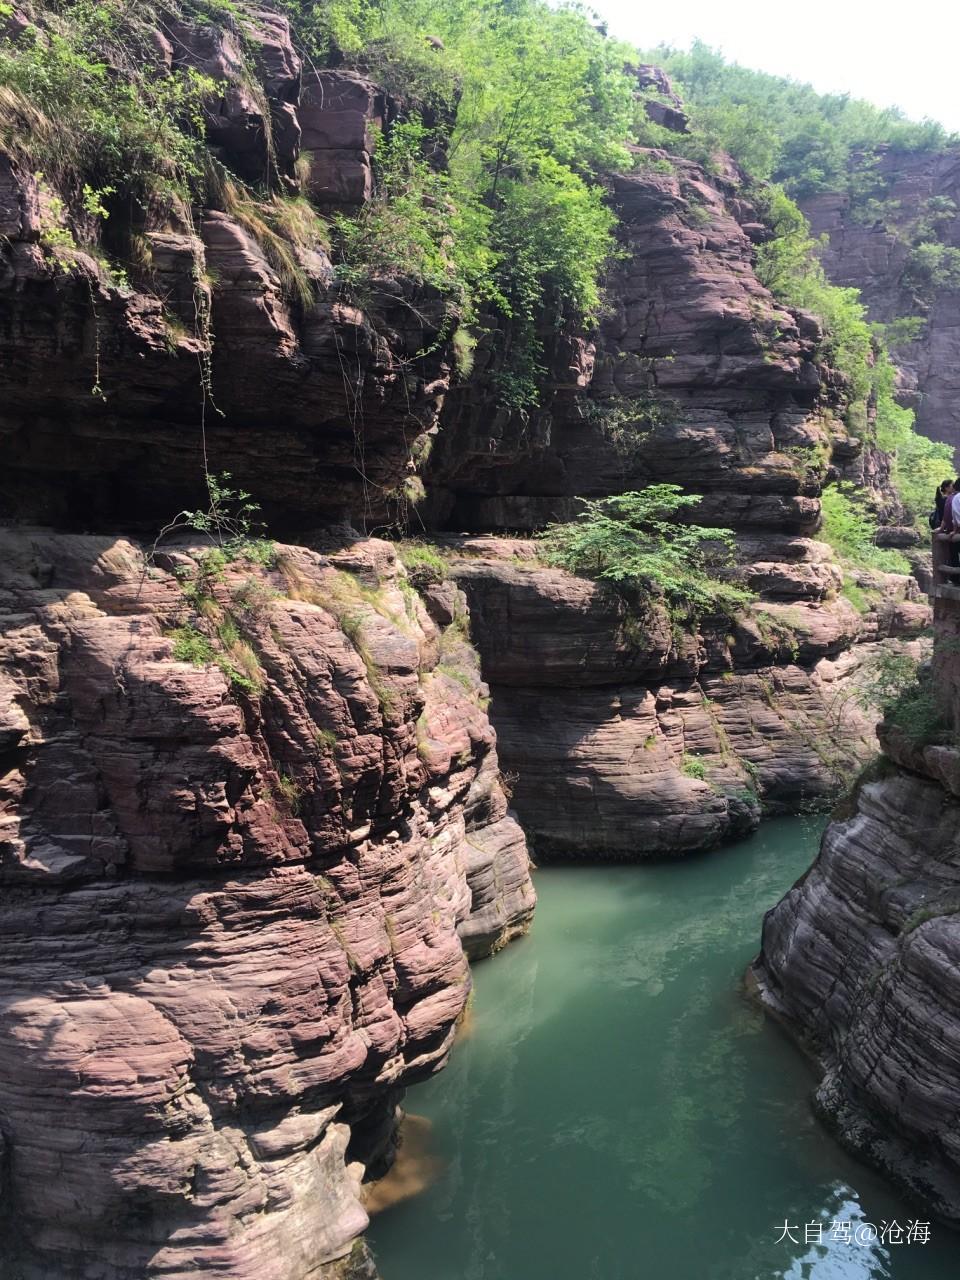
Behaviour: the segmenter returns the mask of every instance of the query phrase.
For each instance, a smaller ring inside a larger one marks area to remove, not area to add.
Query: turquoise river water
[[[803,818],[772,821],[750,840],[701,857],[648,866],[547,868],[536,872],[540,903],[531,935],[477,968],[473,1014],[446,1070],[407,1094],[410,1130],[398,1162],[433,1174],[427,1188],[375,1215],[369,1235],[384,1280],[880,1280],[948,1280],[960,1276],[960,1239],[933,1222],[928,1243],[912,1242],[872,1241],[865,1223],[907,1225],[927,1220],[923,1208],[894,1196],[877,1177],[847,1156],[816,1123],[809,1109],[812,1073],[785,1036],[744,1000],[739,983],[757,948],[763,914],[805,869],[815,854],[822,823]],[[797,1242],[779,1239],[786,1223]]]

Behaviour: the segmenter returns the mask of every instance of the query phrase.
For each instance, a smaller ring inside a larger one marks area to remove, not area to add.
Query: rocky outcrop
[[[167,65],[193,66],[214,84],[203,104],[215,178],[202,207],[137,224],[129,280],[65,241],[62,206],[23,156],[0,156],[0,427],[4,439],[0,515],[10,523],[145,533],[209,502],[204,475],[221,472],[255,496],[270,532],[308,542],[267,557],[169,545],[149,560],[132,539],[23,530],[3,535],[0,749],[4,752],[1,876],[0,1193],[16,1280],[96,1275],[103,1280],[218,1270],[239,1277],[367,1276],[359,1180],[386,1165],[402,1087],[441,1066],[469,991],[468,957],[486,955],[526,928],[534,905],[525,842],[501,786],[487,696],[518,807],[544,853],[635,857],[700,849],[752,826],[761,814],[822,797],[868,746],[870,722],[845,695],[872,643],[914,633],[927,616],[907,578],[870,582],[876,604],[861,614],[839,594],[843,575],[816,535],[823,478],[856,464],[859,447],[837,423],[844,388],[817,359],[818,322],[780,307],[753,274],[753,245],[767,233],[735,181],[661,152],[636,150],[636,168],[609,181],[624,250],[610,283],[611,309],[597,333],[570,333],[542,317],[548,376],[541,410],[511,414],[492,392],[499,354],[481,342],[472,378],[451,388],[449,300],[394,276],[359,301],[344,296],[318,212],[357,211],[371,195],[371,139],[402,107],[361,72],[304,66],[282,17],[250,10],[155,35]],[[764,597],[754,616],[680,636],[657,608],[639,618],[598,585],[537,564],[524,540],[449,538],[451,578],[414,589],[388,546],[342,531],[388,514],[431,444],[422,521],[431,531],[531,531],[594,497],[668,480],[700,494],[699,520],[736,529],[746,581]],[[686,125],[667,82],[642,68],[648,111],[677,130]],[[272,232],[278,201],[303,193],[290,235]],[[468,597],[488,688],[468,645]],[[233,183],[227,170],[261,185],[256,196]]]
[[[844,1143],[881,1168],[893,1180],[926,1200],[940,1217],[960,1225],[960,1160],[953,1121],[958,1093],[957,1053],[958,963],[960,956],[960,868],[956,848],[958,797],[930,777],[890,767],[888,775],[859,789],[853,815],[828,827],[816,864],[765,919],[762,953],[754,972],[764,1005],[790,1029],[818,1061],[823,1074],[815,1095],[819,1112]],[[951,768],[956,777],[958,753],[951,749]]]
[[[954,1121],[960,1089],[956,1050],[960,1037],[960,860],[956,835],[960,812],[960,756],[956,735],[960,689],[956,639],[960,633],[960,592],[953,585],[936,585],[934,683],[914,695],[881,730],[882,757],[827,828],[816,863],[765,918],[762,950],[750,974],[761,1000],[815,1058],[822,1074],[815,1096],[818,1111],[845,1144],[883,1170],[892,1180],[929,1203],[935,1215],[960,1226],[960,1159]]]
[[[912,244],[927,241],[960,248],[960,153],[956,148],[908,151],[888,146],[877,157],[875,185],[880,198],[866,204],[842,193],[821,193],[800,202],[815,235],[827,239],[822,261],[832,282],[858,288],[872,320],[888,325],[900,317],[919,316],[925,322],[916,341],[893,340],[893,349],[901,373],[900,399],[915,408],[918,428],[932,438],[960,446],[960,384],[956,371],[960,362],[960,295],[948,272],[940,281],[911,266]]]
[[[695,519],[735,530],[744,579],[762,598],[751,620],[705,625],[701,633],[677,637],[661,613],[638,622],[612,592],[536,563],[530,543],[491,538],[458,539],[452,569],[470,599],[473,628],[493,697],[491,708],[519,812],[540,854],[638,857],[702,848],[753,826],[761,814],[826,799],[874,749],[873,724],[852,695],[875,640],[917,635],[930,618],[913,581],[892,576],[863,579],[872,603],[860,614],[843,594],[845,576],[830,548],[816,541],[822,483],[841,474],[889,490],[882,454],[866,458],[841,424],[843,384],[816,358],[821,332],[814,317],[782,308],[756,278],[753,246],[764,230],[732,175],[717,177],[663,152],[638,151],[636,171],[610,179],[624,252],[610,285],[612,308],[592,341],[567,335],[554,342],[551,395],[537,414],[490,413],[482,401],[483,356],[477,385],[448,396],[426,474],[431,520],[456,530],[529,530],[577,515],[580,496],[600,497],[666,481],[702,495]]]
[[[360,524],[383,514],[409,474],[416,442],[435,427],[451,375],[441,334],[447,322],[445,299],[396,279],[365,310],[347,302],[334,280],[327,225],[304,202],[285,210],[299,228],[290,240],[269,227],[287,198],[303,189],[326,210],[354,209],[370,195],[372,135],[399,107],[368,79],[347,70],[303,73],[284,17],[250,10],[237,30],[228,25],[177,23],[169,56],[210,76],[217,86],[205,109],[211,154],[251,181],[272,179],[280,192],[257,200],[223,180],[220,203],[134,228],[137,253],[123,246],[130,279],[117,279],[101,260],[70,245],[61,202],[25,158],[0,154],[0,388],[4,463],[0,484],[0,517],[78,528],[156,529],[182,508],[202,505],[204,463],[256,494],[273,531],[298,532],[350,512]],[[259,69],[260,82],[251,84],[249,60]]]
[[[881,638],[918,636],[930,617],[911,579],[890,576],[885,603],[862,615],[836,592],[838,571],[827,547],[805,539],[783,540],[777,550],[798,559],[752,565],[753,576],[769,595],[752,613],[726,625],[679,635],[662,608],[638,618],[615,591],[537,562],[536,544],[521,540],[471,537],[451,544],[450,570],[469,598],[472,632],[482,656],[502,763],[520,817],[540,857],[599,856],[635,859],[703,849],[754,827],[762,814],[789,811],[834,795],[863,759],[875,752],[872,716],[855,696]]]
[[[830,410],[840,392],[814,354],[821,332],[813,317],[784,310],[755,278],[751,234],[757,215],[732,182],[709,176],[691,161],[638,149],[636,170],[611,178],[611,198],[619,216],[623,255],[610,283],[611,311],[593,342],[569,336],[554,341],[551,393],[543,410],[531,415],[494,414],[469,390],[449,396],[426,476],[434,518],[453,530],[530,529],[575,512],[575,496],[601,496],[668,480],[703,495],[698,521],[783,533],[813,533],[819,520],[820,472],[811,464],[813,456],[849,442]]]
[[[534,903],[523,834],[507,811],[480,677],[460,627],[437,627],[384,543],[348,540],[322,553],[279,546],[273,568],[239,558],[222,565],[200,549],[167,550],[151,565],[134,543],[115,538],[7,532],[2,537],[0,728],[3,774],[0,1080],[5,1264],[17,1278],[101,1276],[108,1280],[214,1270],[252,1277],[338,1274],[366,1220],[358,1190],[365,1170],[384,1167],[402,1086],[442,1066],[471,985],[466,956],[488,954],[527,926]]]

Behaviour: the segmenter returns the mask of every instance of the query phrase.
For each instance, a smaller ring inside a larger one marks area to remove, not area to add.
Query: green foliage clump
[[[921,301],[930,302],[941,287],[956,288],[960,283],[960,249],[935,241],[921,241],[912,247],[901,276],[901,284],[912,291]]]
[[[853,605],[857,612],[863,615],[869,613],[876,602],[876,594],[862,587],[847,574],[845,574],[843,584],[839,592]]]
[[[703,762],[693,757],[684,754],[681,761],[681,772],[686,776],[696,780],[703,781],[706,779],[706,769]]]
[[[882,653],[870,665],[857,697],[863,707],[880,708],[885,724],[901,732],[916,746],[926,745],[947,727],[942,702],[938,699],[931,668],[907,654]]]
[[[877,196],[873,163],[882,145],[908,150],[944,148],[952,137],[935,121],[910,122],[897,108],[882,109],[844,94],[819,94],[809,85],[728,63],[720,53],[697,40],[688,52],[661,47],[644,55],[676,78],[692,115],[694,129],[709,141],[714,150],[730,152],[753,179],[780,181],[791,196],[800,197],[822,190],[847,190],[863,199]]]
[[[499,354],[492,377],[503,404],[522,411],[538,403],[545,336],[565,322],[592,323],[601,308],[600,277],[614,250],[614,216],[606,205],[595,175],[630,164],[624,142],[632,136],[637,113],[632,80],[626,69],[633,51],[600,34],[586,12],[574,7],[554,9],[541,0],[514,0],[506,7],[497,0],[380,0],[333,0],[324,6],[286,0],[300,31],[321,56],[332,50],[423,108],[387,129],[375,151],[377,189],[373,200],[353,219],[337,219],[341,282],[362,296],[392,295],[399,276],[442,290],[451,299],[450,329],[486,331]],[[471,350],[469,340],[461,335],[460,352]]]
[[[582,500],[584,509],[576,521],[551,525],[541,533],[543,558],[549,563],[609,583],[627,595],[646,600],[663,599],[674,614],[691,620],[703,615],[733,615],[753,600],[753,594],[733,582],[722,580],[716,573],[731,562],[733,543],[732,531],[684,523],[682,514],[700,502],[700,496],[683,494],[679,486],[663,484],[599,500]]]
[[[190,663],[197,666],[203,666],[214,662],[216,653],[210,640],[195,628],[185,625],[174,630],[170,635],[174,642],[172,657],[177,661]]]
[[[498,193],[501,209],[491,228],[491,240],[496,261],[495,278],[498,298],[510,322],[505,349],[505,362],[494,378],[502,402],[515,410],[536,406],[544,370],[539,363],[543,344],[538,332],[544,320],[544,303],[557,324],[563,317],[591,325],[598,317],[601,301],[599,282],[600,271],[612,253],[615,216],[604,202],[602,188],[585,183],[581,177],[549,154],[533,158],[525,175],[501,178]]]
[[[872,388],[875,339],[856,289],[836,287],[829,282],[817,255],[817,242],[811,237],[806,219],[794,202],[780,187],[772,186],[755,193],[759,210],[774,232],[773,238],[758,248],[756,266],[757,277],[781,302],[812,311],[821,318],[826,333],[821,355],[847,377],[851,401],[865,401]]]
[[[232,688],[251,695],[259,693],[261,689],[260,683],[249,670],[244,670],[228,656],[216,649],[211,640],[194,626],[187,624],[175,629],[169,634],[174,643],[172,655],[175,661],[188,662],[196,666],[215,665],[222,671]]]
[[[338,279],[360,300],[369,304],[377,294],[388,296],[397,290],[398,275],[452,296],[455,306],[466,308],[472,290],[471,267],[462,240],[451,241],[451,213],[448,176],[433,169],[424,157],[429,132],[418,119],[395,124],[377,139],[375,150],[376,198],[365,205],[353,218],[340,213],[334,217],[335,242],[338,253]]]
[[[446,563],[439,551],[434,547],[426,543],[414,541],[407,541],[397,544],[397,553],[407,572],[409,580],[415,587],[420,588],[445,581],[448,576],[448,571]]]
[[[210,538],[214,546],[200,558],[199,576],[212,582],[220,579],[227,564],[240,559],[248,560],[265,568],[274,568],[277,558],[276,544],[261,536],[262,525],[257,518],[260,508],[247,490],[232,488],[231,472],[213,473],[205,470],[204,478],[208,499],[207,508],[182,510],[160,531],[154,544],[154,553],[161,540],[183,530],[188,529]]]
[[[139,6],[112,5],[91,0],[46,5],[20,36],[0,42],[0,145],[40,170],[67,198],[79,226],[104,220],[121,200],[140,206],[188,212],[192,194],[201,188],[204,172],[202,101],[214,82],[191,69],[167,69],[156,46],[154,24]]]
[[[230,472],[214,473],[208,472],[204,475],[210,505],[205,509],[182,511],[177,518],[182,526],[209,535],[225,554],[239,554],[252,539],[255,515],[261,510],[247,491],[230,487],[231,476]]]
[[[642,452],[654,428],[666,422],[682,420],[682,411],[676,401],[650,391],[636,391],[630,397],[614,394],[605,396],[595,395],[583,398],[578,406],[583,419],[599,429],[608,445],[625,460],[633,459]]]
[[[301,801],[303,794],[303,788],[294,778],[280,771],[275,789],[275,794],[284,804],[292,816],[297,816],[300,811]]]
[[[771,653],[785,655],[791,662],[796,662],[800,652],[800,640],[790,623],[783,618],[771,613],[765,609],[757,609],[753,616],[761,642]]]
[[[877,337],[888,349],[902,346],[917,341],[921,336],[926,324],[925,316],[900,316],[892,321],[885,323],[873,322],[872,328]]]
[[[921,524],[932,508],[935,491],[942,481],[951,477],[954,470],[953,449],[945,443],[933,441],[915,430],[913,412],[896,404],[893,394],[894,369],[885,358],[878,365],[875,430],[877,445],[891,457],[891,479],[910,520]]]
[[[865,709],[878,708],[885,714],[895,708],[905,692],[917,682],[920,665],[919,660],[908,653],[883,650],[864,665],[863,677],[857,693],[857,700]]]
[[[826,487],[821,498],[823,522],[821,536],[837,553],[841,560],[852,566],[897,573],[910,573],[910,562],[898,551],[876,547],[877,524],[867,510],[857,501],[858,491],[854,485],[845,483]]]

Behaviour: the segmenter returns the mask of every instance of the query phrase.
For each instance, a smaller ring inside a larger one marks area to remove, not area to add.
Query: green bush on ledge
[[[718,575],[732,563],[733,535],[729,529],[706,527],[684,522],[683,514],[700,503],[700,496],[684,494],[678,485],[662,484],[597,500],[581,499],[584,509],[576,521],[552,524],[540,534],[543,559],[550,564],[609,583],[633,603],[663,600],[673,617],[692,622],[705,615],[733,616],[756,598],[749,590]]]

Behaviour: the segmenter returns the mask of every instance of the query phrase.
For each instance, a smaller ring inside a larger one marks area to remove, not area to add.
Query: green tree
[[[700,503],[700,496],[684,494],[678,485],[662,484],[600,500],[582,500],[584,509],[575,521],[551,525],[540,534],[543,558],[549,563],[609,583],[636,601],[664,600],[673,613],[692,619],[704,614],[733,615],[754,598],[749,591],[718,576],[732,562],[733,532],[685,522],[685,513]]]
[[[810,85],[752,70],[731,62],[699,40],[686,52],[662,46],[643,55],[675,76],[692,114],[694,129],[710,136],[718,149],[729,152],[754,179],[771,179],[782,184],[789,195],[799,198],[820,190],[848,190],[859,199],[878,194],[875,159],[882,144],[908,150],[946,147],[954,138],[933,121],[911,122],[896,108],[880,108],[845,95],[817,93]]]
[[[910,564],[900,552],[881,548],[876,545],[877,522],[863,504],[862,493],[851,483],[827,486],[821,497],[822,511],[822,524],[821,537],[833,547],[843,562],[853,567],[869,568],[891,572],[910,573]]]
[[[600,34],[586,11],[571,5],[555,9],[539,0],[438,0],[383,0],[377,5],[338,0],[320,9],[289,1],[321,51],[333,48],[422,106],[422,112],[388,131],[377,146],[378,194],[356,221],[338,220],[345,284],[363,290],[401,274],[450,291],[457,322],[487,331],[498,354],[493,383],[503,403],[520,410],[536,405],[542,380],[543,343],[550,331],[569,323],[592,324],[600,311],[602,270],[614,251],[614,218],[595,179],[598,173],[630,164],[626,146],[636,121],[635,85],[625,69],[632,51]],[[441,152],[447,160],[441,173],[425,159]],[[443,123],[425,130],[426,112]]]

